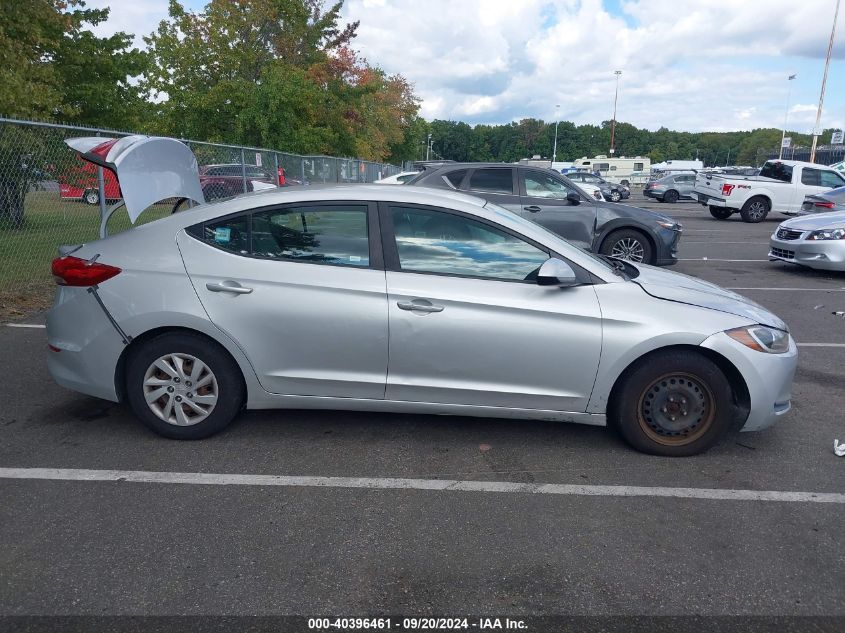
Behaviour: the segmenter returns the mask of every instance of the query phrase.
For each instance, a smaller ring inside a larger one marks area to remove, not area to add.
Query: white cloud
[[[694,130],[727,130],[782,125],[786,104],[787,74],[799,73],[792,85],[792,102],[813,105],[817,99],[835,0],[761,0],[621,0],[622,13],[614,14],[599,0],[345,0],[344,19],[361,21],[355,45],[369,61],[392,73],[401,73],[416,86],[423,117],[499,123],[530,117],[552,120],[558,103],[562,119],[595,124],[612,117],[615,69],[622,69],[617,118],[643,127]],[[167,0],[86,0],[90,7],[111,6],[109,22],[96,28],[103,35],[120,30],[136,34],[136,46],[167,17]],[[845,17],[841,15],[827,89],[823,126],[841,126],[845,120]],[[815,105],[791,106],[790,121],[808,130],[815,121]],[[199,10],[206,0],[186,0],[187,7]]]
[[[460,0],[392,0],[377,8],[364,6],[372,0],[347,0],[344,11],[348,19],[362,21],[355,44],[370,61],[410,79],[423,102],[422,116],[498,124],[527,116],[553,120],[555,103],[561,104],[561,117],[581,123],[606,121],[613,114],[614,69],[621,69],[618,119],[653,128],[729,130],[782,124],[786,98],[786,76],[799,70],[799,79],[793,83],[793,97],[804,101],[816,99],[834,6],[832,0],[802,0],[800,11],[793,0],[636,0],[622,1],[622,15],[612,15],[600,0]],[[833,125],[842,119],[845,100],[842,60],[845,56],[845,28],[841,28],[836,40],[823,125]]]

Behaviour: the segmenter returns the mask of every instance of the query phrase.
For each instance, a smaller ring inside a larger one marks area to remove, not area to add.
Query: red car
[[[229,197],[263,188],[260,184],[256,187],[255,183],[261,183],[272,186],[276,186],[277,182],[271,171],[267,171],[263,168],[256,165],[226,164],[218,164],[214,165],[206,165],[199,167],[199,177],[204,196],[207,202]],[[280,167],[278,171],[278,182],[280,186],[285,186],[286,182],[284,169]],[[246,176],[246,188],[244,188],[244,169]]]

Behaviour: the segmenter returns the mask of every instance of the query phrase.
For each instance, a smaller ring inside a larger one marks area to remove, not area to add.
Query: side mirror
[[[565,262],[556,258],[550,258],[542,264],[538,272],[537,281],[537,285],[564,287],[571,287],[580,284],[573,269]]]
[[[566,198],[571,203],[576,205],[581,203],[582,199],[580,195],[576,192],[571,191],[567,193]]]

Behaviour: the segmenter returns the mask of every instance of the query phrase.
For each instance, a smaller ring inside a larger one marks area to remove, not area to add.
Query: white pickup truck
[[[764,164],[758,176],[743,177],[706,173],[697,173],[693,196],[701,204],[708,207],[712,216],[717,219],[727,219],[734,213],[740,213],[743,221],[753,223],[762,221],[771,210],[794,216],[800,210],[805,197],[845,185],[845,175],[827,166],[800,161],[770,160]]]

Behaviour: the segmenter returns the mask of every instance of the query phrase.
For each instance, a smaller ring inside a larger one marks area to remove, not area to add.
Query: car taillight
[[[71,256],[55,258],[51,266],[52,273],[57,284],[66,286],[85,287],[97,285],[115,276],[121,272],[120,268]]]
[[[815,202],[813,203],[815,207],[831,209],[834,208],[835,204],[836,203],[824,201],[826,202]]]

